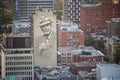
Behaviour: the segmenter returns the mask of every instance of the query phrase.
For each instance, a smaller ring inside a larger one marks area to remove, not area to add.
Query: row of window
[[[27,50],[25,51],[5,51],[6,54],[15,54],[20,53],[18,54],[23,53],[30,53],[32,51]]]
[[[19,57],[6,57],[6,60],[32,60],[32,56],[21,56]]]
[[[30,61],[28,62],[6,62],[6,66],[9,65],[32,65],[32,62]]]
[[[13,75],[32,75],[32,72],[6,72],[6,76]]]
[[[21,71],[24,70],[32,70],[32,67],[8,67],[7,66],[6,71],[10,71],[21,70]]]

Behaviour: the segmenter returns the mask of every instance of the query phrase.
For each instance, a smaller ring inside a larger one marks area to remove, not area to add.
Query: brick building
[[[80,13],[81,17],[80,16],[81,20],[80,22],[81,24],[81,29],[86,33],[93,33],[102,34],[106,34],[106,21],[112,19],[110,18],[115,18],[120,17],[120,9],[119,11],[120,7],[120,4],[114,4],[110,2],[106,2],[108,3],[98,4],[85,4],[81,5],[80,9],[81,9]]]
[[[120,18],[112,18],[111,20],[107,21],[107,25],[108,23],[107,28],[108,26],[107,31],[107,38],[108,36],[107,41],[107,46],[108,44],[107,49],[107,54],[110,62],[113,61],[113,55],[116,51],[117,46],[120,45],[120,26],[119,28],[120,24]]]
[[[103,56],[104,56],[100,51],[93,49],[89,47],[88,48],[87,50],[87,46],[85,50],[84,46],[82,49],[74,50],[71,51],[72,55],[71,54],[72,58],[71,57],[72,60],[70,61],[75,62],[103,62]]]
[[[74,74],[78,74],[80,70],[81,71],[89,71],[90,73],[91,70],[96,68],[96,63],[84,62],[75,62],[77,63],[72,63],[70,66],[70,71]]]
[[[78,28],[80,27],[76,24],[71,22],[59,22],[57,27],[58,29],[58,47],[78,47],[80,45],[84,45],[84,34],[82,30]]]

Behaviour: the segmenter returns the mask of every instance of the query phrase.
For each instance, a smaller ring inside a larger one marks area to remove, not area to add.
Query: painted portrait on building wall
[[[37,50],[38,54],[42,55],[41,56],[45,54],[46,52],[46,51],[50,53],[51,53],[52,50],[53,52],[55,41],[54,43],[55,38],[55,34],[52,30],[52,24],[53,22],[48,16],[44,15],[46,16],[42,16],[40,19],[40,23],[38,27],[40,28],[43,33],[43,34],[37,37],[36,39],[36,43],[39,43],[35,46],[37,46]]]
[[[38,65],[43,66],[56,66],[57,64],[57,44],[56,40],[57,42],[56,35],[57,35],[56,32],[56,19],[54,18],[57,18],[53,16],[55,15],[45,13],[45,14],[42,15],[41,13],[39,16],[35,17],[33,23],[34,21],[34,53],[35,59],[34,57],[35,61],[35,65],[38,66]]]

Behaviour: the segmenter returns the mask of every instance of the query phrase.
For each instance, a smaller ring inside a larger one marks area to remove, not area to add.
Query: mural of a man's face
[[[41,30],[43,31],[44,35],[48,36],[51,32],[51,30],[52,24],[50,24],[52,23],[41,26]]]

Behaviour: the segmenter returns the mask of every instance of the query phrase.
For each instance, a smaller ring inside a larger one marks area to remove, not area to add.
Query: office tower
[[[54,9],[54,0],[28,0],[28,10],[29,12],[28,13],[29,15],[34,13],[37,7],[43,8],[44,9],[48,9],[53,11]]]
[[[54,0],[11,0],[11,1],[13,4],[14,9],[15,13],[14,11],[15,15],[15,19],[29,19],[29,16],[34,13],[37,7],[46,8],[52,10],[54,10]]]
[[[69,20],[78,24],[80,23],[80,5],[84,3],[90,3],[93,1],[91,0],[64,0],[64,18],[65,20]]]
[[[1,52],[2,62],[1,60],[2,68],[2,78],[9,78],[10,76],[15,77],[15,80],[34,80],[34,76],[33,63],[33,48],[31,46],[31,36],[27,33],[21,33],[17,34],[4,34],[3,37],[3,43]]]

